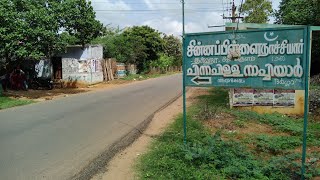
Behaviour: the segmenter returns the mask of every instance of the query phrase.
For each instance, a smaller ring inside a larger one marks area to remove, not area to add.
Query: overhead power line
[[[240,19],[244,18],[239,15],[237,16],[236,14],[237,6],[235,6],[235,1],[233,0],[231,9],[232,11],[232,15],[227,17],[223,16],[223,19],[231,19],[232,21],[232,23],[236,23],[237,18],[239,23],[239,19]],[[242,7],[242,4],[241,5]]]
[[[96,11],[114,12],[147,12],[168,11],[178,11],[181,9],[157,9],[149,10],[139,9],[133,10],[135,9],[131,10],[119,10],[103,9],[98,10],[100,9],[94,11]],[[205,12],[220,11],[224,11],[221,9],[186,9],[186,11],[192,11]]]
[[[181,5],[181,3],[169,2],[167,3],[151,3],[149,4],[162,5],[162,4],[165,5],[172,4]],[[212,4],[221,4],[219,3],[210,2],[206,3],[184,3],[187,4],[194,4],[192,5],[197,4],[201,5]],[[145,3],[139,3],[133,2],[135,3],[127,2],[123,4],[147,4]],[[105,3],[107,2],[97,1],[99,2],[91,1],[91,3]],[[111,4],[115,4],[113,3],[111,2]]]

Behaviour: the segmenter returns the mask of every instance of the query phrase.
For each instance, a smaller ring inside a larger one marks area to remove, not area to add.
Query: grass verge
[[[199,101],[194,105],[188,109],[188,114],[187,133],[188,141],[187,145],[183,145],[183,133],[182,116],[178,117],[175,121],[162,135],[155,139],[147,153],[141,156],[136,167],[139,179],[289,179],[298,179],[301,177],[300,170],[302,135],[302,119],[290,117],[279,114],[266,114],[262,115],[251,111],[229,110],[227,105],[228,101],[228,94],[226,90],[220,89],[214,89],[207,95],[198,97]],[[313,120],[309,122],[308,139],[308,153],[306,178],[310,179],[320,175],[319,162],[320,154],[319,141],[320,123]]]
[[[12,108],[10,107],[12,107],[25,105],[33,103],[35,101],[29,100],[23,100],[11,98],[10,97],[0,96],[0,109]]]

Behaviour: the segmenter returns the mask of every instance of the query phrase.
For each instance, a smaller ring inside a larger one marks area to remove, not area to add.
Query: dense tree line
[[[104,45],[104,56],[114,58],[121,62],[136,64],[140,72],[145,71],[150,65],[164,67],[173,65],[178,66],[182,65],[181,45],[181,41],[172,35],[168,36],[153,29],[147,26],[136,26],[125,29],[121,31],[113,28],[105,28],[96,18],[95,13],[91,5],[90,1],[81,0],[0,0],[0,21],[1,25],[0,30],[0,62],[4,62],[9,63],[13,61],[30,60],[38,60],[42,58],[50,58],[59,53],[64,51],[68,45],[80,45],[84,46],[89,43],[100,44]]]
[[[168,35],[161,33],[154,29],[148,26],[134,26],[122,30],[111,28],[107,28],[107,29],[102,37],[99,37],[92,42],[95,44],[102,44],[104,47],[104,58],[116,58],[119,62],[136,64],[140,73],[148,70],[150,66],[156,66],[161,68],[165,68],[171,66],[182,66],[182,44],[180,39],[172,35]]]

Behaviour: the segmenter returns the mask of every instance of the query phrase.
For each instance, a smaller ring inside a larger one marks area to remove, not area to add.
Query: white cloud
[[[102,0],[104,1],[98,0],[91,0],[92,4],[93,7],[96,12],[97,19],[101,21],[104,25],[112,24],[115,25],[119,25],[128,20],[127,16],[125,13],[121,13],[121,11],[133,10],[132,9],[132,7],[121,0],[119,1],[114,2],[109,0]]]
[[[173,34],[177,36],[180,36],[182,32],[182,22],[181,5],[180,0],[103,0],[92,0],[92,4],[95,10],[105,10],[103,11],[97,11],[97,18],[106,25],[111,23],[113,27],[118,25],[122,28],[135,25],[148,25],[161,32],[168,34]],[[222,19],[223,9],[226,9],[226,5],[222,5],[222,0],[186,0],[185,10],[186,8],[185,21],[186,33],[196,32],[215,31],[223,30],[225,28],[208,28],[208,25],[224,25],[226,21]],[[272,0],[274,9],[278,7],[280,0]],[[236,4],[239,6],[242,0],[236,0]],[[226,12],[225,10],[225,15],[229,15]],[[223,0],[226,4],[227,0]],[[112,11],[104,11],[106,10],[114,10]]]
[[[172,1],[168,0],[167,1],[163,0],[143,0],[144,2],[150,10],[165,9],[176,9],[181,7],[181,5],[180,0],[176,0]]]
[[[153,2],[152,4],[150,0],[144,0],[145,4],[147,5],[149,9],[154,9],[155,8],[153,4]]]
[[[182,29],[182,24],[180,21],[172,19],[171,17],[163,17],[165,18],[158,19],[154,19],[148,20],[142,23],[142,25],[147,25],[151,27],[160,31],[161,32],[165,32],[166,34],[170,34],[177,35],[175,36],[181,35]]]
[[[224,22],[219,13],[211,12],[212,13],[207,13],[202,17],[200,22],[198,16],[192,18],[188,18],[188,16],[186,16],[186,20],[188,19],[190,20],[186,21],[185,26],[186,33],[202,32],[223,30],[223,28],[208,28],[208,25],[224,25]],[[172,34],[176,36],[178,36],[182,34],[182,21],[173,17],[165,17],[158,19],[154,19],[148,20],[142,23],[143,25],[147,25],[151,27],[167,34]]]

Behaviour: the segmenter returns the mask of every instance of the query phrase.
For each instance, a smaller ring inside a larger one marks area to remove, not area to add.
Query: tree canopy
[[[111,28],[103,27],[101,23],[97,20],[90,1],[84,0],[2,0],[0,2],[0,21],[1,25],[0,30],[0,59],[10,62],[12,60],[19,60],[29,59],[38,60],[42,58],[50,58],[62,51],[70,44],[84,46],[89,43],[103,44],[104,48],[104,57],[110,57],[115,58],[120,62],[137,64],[140,73],[145,71],[148,66],[158,64],[159,66],[176,65],[178,66],[182,64],[181,44],[181,40],[173,36],[167,36],[148,26],[134,26],[122,30]]]
[[[0,36],[1,40],[0,45],[0,56],[7,60],[39,59],[43,57],[50,57],[63,49],[71,42],[83,45],[90,42],[94,38],[98,36],[101,31],[102,26],[100,22],[95,19],[95,14],[90,3],[85,0],[70,0],[66,1],[60,0],[39,0],[35,1],[25,0],[0,0],[0,21],[1,25],[0,30]]]
[[[246,0],[242,7],[242,8],[241,12],[245,14],[244,21],[246,23],[267,23],[269,20],[269,16],[272,15],[273,10],[272,7],[272,2],[268,0]]]
[[[63,26],[69,34],[75,36],[77,40],[76,44],[79,44],[83,46],[91,42],[91,40],[95,38],[100,35],[102,31],[102,27],[103,27],[101,23],[95,19],[95,13],[92,6],[90,1],[82,0],[67,0],[69,1],[64,1],[62,4],[63,16]]]
[[[177,66],[181,66],[182,64],[182,45],[181,40],[176,37],[172,35],[167,36],[169,35],[164,34],[163,40],[164,46],[163,44],[164,52],[167,56],[174,58],[173,59],[173,65]]]
[[[319,26],[320,24],[320,2],[317,0],[282,0],[280,3],[279,10],[275,12],[276,22],[276,23],[280,24],[297,25],[310,25]],[[320,63],[319,56],[320,58],[320,34],[319,32],[315,32],[314,31],[313,36],[312,59],[311,74],[316,74],[320,73],[319,67]]]
[[[127,28],[122,34],[128,43],[129,42],[131,43],[130,44],[134,45],[133,50],[134,57],[132,57],[131,61],[136,63],[138,69],[146,69],[146,66],[148,62],[155,60],[159,58],[158,52],[162,51],[163,46],[161,37],[159,32],[152,28],[148,26],[132,26],[134,27]],[[142,55],[139,54],[141,53]]]
[[[182,45],[181,40],[176,37],[172,35],[168,35],[159,32],[152,28],[148,26],[135,26],[124,29],[123,31],[119,31],[119,29],[107,28],[107,33],[102,36],[97,38],[91,42],[101,44],[104,46],[104,58],[116,58],[119,62],[136,64],[140,73],[148,70],[148,66],[155,66],[163,68],[169,66],[181,66],[182,62]]]
[[[276,22],[279,24],[303,25],[320,25],[320,2],[317,0],[282,0],[280,3],[279,9],[275,14],[276,18]]]

